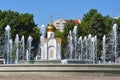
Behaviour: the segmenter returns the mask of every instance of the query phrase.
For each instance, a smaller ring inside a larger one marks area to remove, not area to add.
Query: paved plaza
[[[72,73],[68,73],[64,72],[65,73],[53,72],[11,72],[13,73],[9,72],[3,72],[5,73],[0,73],[0,80],[120,80],[120,76],[118,75],[113,75],[115,76],[110,75],[98,74],[100,75],[96,74],[98,75],[94,74],[83,74],[85,73],[81,74],[77,73],[78,72],[73,73],[72,71]]]

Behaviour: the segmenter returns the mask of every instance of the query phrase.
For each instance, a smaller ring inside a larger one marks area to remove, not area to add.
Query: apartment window
[[[60,29],[60,26],[56,26],[57,29]]]
[[[61,23],[57,23],[55,24],[59,24]]]

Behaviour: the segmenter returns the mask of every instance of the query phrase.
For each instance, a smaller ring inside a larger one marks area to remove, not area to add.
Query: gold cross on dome
[[[52,24],[52,16],[50,16],[50,24]]]

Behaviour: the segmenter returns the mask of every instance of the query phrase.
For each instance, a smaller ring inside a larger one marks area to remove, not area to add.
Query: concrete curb
[[[81,72],[90,73],[105,73],[110,74],[108,73],[112,74],[110,73],[115,74],[120,74],[120,65],[118,64],[106,64],[108,65],[102,64],[64,64],[66,65],[62,64],[17,64],[19,65],[13,64],[9,64],[7,65],[0,65],[0,72],[76,72],[83,73]]]

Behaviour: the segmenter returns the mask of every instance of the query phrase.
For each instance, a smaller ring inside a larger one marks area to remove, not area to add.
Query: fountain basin
[[[14,64],[8,64],[6,65],[0,65],[0,72],[60,72],[58,73],[65,72],[77,72],[77,74],[79,74],[83,73],[88,74],[95,73],[96,75],[99,74],[110,75],[108,74],[116,75],[120,75],[120,64],[106,64],[108,65],[104,64],[16,64],[18,65]]]

